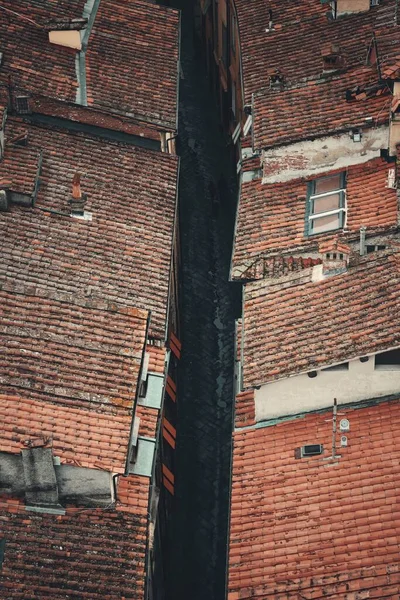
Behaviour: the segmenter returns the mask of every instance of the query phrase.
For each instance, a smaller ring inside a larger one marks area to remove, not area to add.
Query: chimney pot
[[[322,261],[322,272],[324,277],[346,272],[350,254],[350,247],[345,244],[337,238],[320,244],[319,251]]]
[[[82,193],[80,184],[81,176],[79,172],[76,172],[73,178],[72,187],[72,196],[69,202],[71,206],[71,214],[74,216],[84,216],[84,208],[87,201],[87,194]]]

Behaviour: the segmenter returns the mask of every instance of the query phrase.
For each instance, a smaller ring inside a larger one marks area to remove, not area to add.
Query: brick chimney
[[[342,273],[347,271],[348,262],[351,250],[350,247],[342,242],[337,237],[326,242],[321,243],[319,246],[319,251],[322,261],[322,272],[323,278]]]
[[[321,54],[323,62],[323,72],[333,72],[342,69],[346,66],[346,62],[343,55],[339,45],[329,42],[322,46],[321,50]]]
[[[73,178],[72,187],[72,196],[69,201],[71,208],[71,216],[84,216],[84,208],[87,201],[87,194],[82,193],[80,184],[81,180],[81,176],[79,172],[76,172]]]

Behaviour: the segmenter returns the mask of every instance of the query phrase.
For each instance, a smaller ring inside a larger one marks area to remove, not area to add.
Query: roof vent
[[[27,114],[31,114],[30,101],[30,100],[29,96],[25,95],[15,95],[14,98],[14,109],[17,114],[22,115]]]
[[[282,90],[284,86],[284,77],[280,70],[276,68],[268,71],[269,78],[270,88],[276,90]]]
[[[273,14],[271,9],[269,9],[269,21],[268,26],[265,30],[266,32],[270,32],[274,31],[273,20]]]
[[[385,187],[392,189],[397,189],[396,172],[395,168],[389,168],[388,171],[387,186]]]
[[[345,61],[340,48],[339,45],[332,43],[328,43],[323,45],[321,50],[321,54],[323,61],[323,71],[328,73],[337,71],[345,67]]]
[[[349,246],[341,241],[338,237],[319,244],[319,252],[321,256],[323,267],[323,273],[324,277],[331,275],[335,275],[346,271],[348,264],[351,250]]]

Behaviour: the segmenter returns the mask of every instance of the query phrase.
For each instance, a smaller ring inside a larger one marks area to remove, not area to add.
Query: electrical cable
[[[41,29],[44,27],[30,18],[24,15],[0,5],[0,10],[13,14],[15,16],[17,16],[28,21],[37,27]]]

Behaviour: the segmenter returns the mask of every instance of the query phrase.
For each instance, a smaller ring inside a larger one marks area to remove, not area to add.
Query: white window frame
[[[328,175],[314,180],[309,183],[308,204],[307,227],[307,235],[316,235],[332,231],[336,231],[345,227],[347,214],[346,199],[346,183],[345,172],[340,173],[341,186],[337,189],[333,189],[327,192],[316,194],[315,193],[316,182],[325,179],[332,177],[332,175]],[[340,204],[339,208],[326,211],[319,213],[314,213],[314,200],[329,196],[338,192],[340,196]],[[334,228],[325,232],[313,232],[313,223],[319,219],[337,214],[339,215],[339,227]]]

